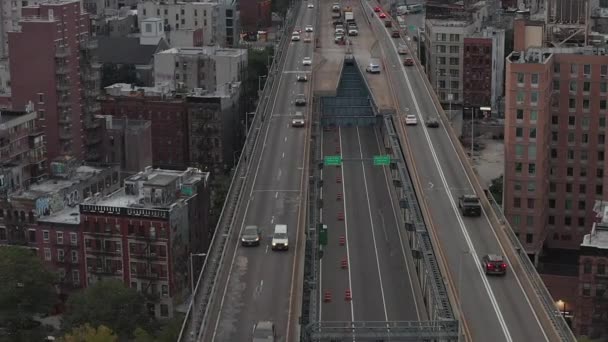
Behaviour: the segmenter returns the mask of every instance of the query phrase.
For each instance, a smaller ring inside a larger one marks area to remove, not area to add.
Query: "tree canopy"
[[[114,342],[118,341],[118,337],[107,327],[102,325],[97,328],[92,327],[88,324],[78,327],[74,328],[70,333],[68,333],[58,340],[61,342]]]
[[[46,269],[42,262],[31,249],[13,246],[0,247],[0,324],[10,331],[28,329],[32,328],[32,317],[38,313],[48,313],[57,300],[57,294],[53,286],[58,279],[54,273]]]
[[[87,323],[93,326],[99,326],[103,325],[111,329],[115,332],[122,338],[131,336],[137,327],[148,328],[151,322],[151,319],[145,306],[145,300],[142,294],[133,289],[125,287],[123,283],[117,280],[106,280],[99,282],[79,293],[73,295],[68,299],[66,307],[66,312],[63,317],[62,326],[63,330],[69,330]]]

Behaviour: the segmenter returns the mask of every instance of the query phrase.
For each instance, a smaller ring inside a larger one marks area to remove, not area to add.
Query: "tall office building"
[[[91,51],[97,47],[95,41],[91,40],[89,16],[83,10],[81,0],[56,0],[37,5],[23,8],[19,31],[9,32],[10,67],[13,109],[22,110],[31,100],[38,114],[38,118],[45,130],[48,156],[51,161],[60,155],[71,155],[81,160],[85,158],[85,125],[91,122],[92,116],[99,111],[99,105],[95,101],[99,87],[99,71],[93,68]]]
[[[543,247],[555,249],[578,250],[581,242],[596,217],[593,208],[594,201],[604,199],[608,193],[606,189],[606,128],[608,67],[606,49],[592,46],[560,48],[543,48],[544,26],[540,24],[528,23],[520,19],[515,21],[514,34],[515,38],[514,51],[507,58],[506,64],[505,139],[504,207],[506,215],[519,237],[527,253],[536,260]]]

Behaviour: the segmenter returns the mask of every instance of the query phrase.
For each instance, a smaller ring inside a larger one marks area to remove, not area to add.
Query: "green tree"
[[[117,280],[105,280],[97,283],[83,291],[70,297],[67,302],[66,307],[66,312],[63,317],[62,324],[62,329],[67,330],[88,323],[94,326],[105,325],[114,331],[122,338],[131,337],[137,327],[142,327],[146,328],[150,327],[151,319],[145,306],[145,300],[142,294],[133,289],[125,287],[123,283]]]
[[[489,189],[490,192],[494,198],[495,201],[500,205],[502,204],[503,184],[503,175],[500,175],[500,176],[492,180]]]
[[[101,325],[97,329],[92,327],[88,324],[74,328],[71,332],[66,334],[58,340],[61,342],[114,342],[118,341],[118,337],[113,333],[111,329],[105,326]]]
[[[150,342],[155,341],[155,339],[152,335],[142,328],[141,327],[137,327],[134,332],[134,342]]]
[[[175,316],[164,324],[157,336],[156,342],[172,342],[177,341],[185,315],[180,315]]]
[[[273,48],[267,48],[263,49],[255,48],[250,48],[248,51],[248,57],[247,80],[245,87],[245,112],[250,112],[255,111],[257,105],[258,93],[258,89],[263,89],[266,79],[267,78],[259,78],[268,74],[267,64],[272,61],[269,57],[273,55]]]
[[[57,296],[53,285],[59,279],[56,275],[45,268],[41,261],[30,249],[12,246],[0,247],[0,325],[10,332],[29,330],[40,325],[31,320],[36,313],[48,313],[57,300]]]

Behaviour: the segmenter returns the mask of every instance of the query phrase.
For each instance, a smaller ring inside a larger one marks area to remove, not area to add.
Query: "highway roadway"
[[[427,204],[432,217],[433,226],[439,238],[441,249],[447,263],[453,285],[456,289],[467,326],[473,341],[549,341],[533,310],[516,274],[509,272],[505,277],[491,278],[484,275],[479,259],[487,253],[505,254],[485,213],[480,218],[462,218],[456,206],[458,196],[473,193],[473,188],[444,126],[428,128],[422,124],[428,118],[437,116],[438,112],[423,79],[424,75],[418,67],[403,67],[401,58],[397,53],[396,45],[399,39],[391,39],[378,16],[374,16],[374,30],[381,44],[385,58],[385,75],[390,72],[394,90],[398,90],[399,112],[417,115],[420,125],[404,127]],[[364,1],[369,12],[376,3]]]
[[[320,279],[321,299],[320,320],[325,321],[416,321],[425,316],[424,307],[419,303],[420,295],[415,271],[409,258],[411,254],[406,237],[401,235],[404,231],[399,209],[392,198],[389,186],[392,186],[388,167],[374,166],[371,160],[373,156],[381,154],[380,139],[374,127],[342,127],[322,133],[323,155],[341,155],[344,160],[342,167],[326,166],[322,171],[323,186],[322,193],[324,204],[321,221],[328,226],[328,242],[321,259],[321,275]],[[352,300],[345,300],[345,289],[351,289]],[[330,291],[333,299],[329,302],[325,301],[325,291]],[[343,219],[338,219],[339,212],[344,214]],[[339,244],[342,236],[346,244]]]
[[[310,101],[309,82],[296,82],[297,74],[306,73],[310,79],[311,66],[302,66],[303,57],[312,57],[314,43],[290,42],[281,73],[277,92],[272,101],[258,143],[250,159],[252,165],[247,177],[243,201],[237,211],[237,231],[241,232],[246,225],[257,225],[262,231],[262,241],[259,247],[242,247],[238,238],[230,238],[218,285],[218,295],[212,299],[209,312],[210,322],[209,327],[204,333],[203,341],[250,341],[255,323],[261,320],[274,321],[278,341],[293,341],[297,332],[296,326],[300,312],[297,308],[301,299],[297,289],[301,281],[300,259],[303,255],[302,250],[304,212],[302,208],[305,185],[306,149],[308,129],[291,127],[291,121],[296,110],[308,113],[308,107],[295,107],[294,99],[297,94],[306,94]],[[271,251],[271,241],[274,224],[288,224],[289,250],[285,252]],[[314,10],[307,9],[306,3],[302,2],[296,26],[301,28],[314,23]]]

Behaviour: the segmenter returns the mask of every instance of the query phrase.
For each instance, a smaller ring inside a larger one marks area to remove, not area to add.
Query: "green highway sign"
[[[410,31],[416,31],[416,26],[412,25],[410,25],[409,28]]]
[[[329,166],[336,166],[341,165],[342,161],[342,157],[339,155],[333,155],[329,156],[325,156],[324,159],[324,165]]]
[[[375,155],[377,156],[373,156],[373,165],[382,166],[386,165],[390,165],[391,159],[390,155]]]

